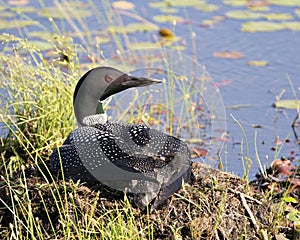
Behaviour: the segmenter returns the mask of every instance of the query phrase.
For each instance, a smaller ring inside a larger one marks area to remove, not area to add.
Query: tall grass
[[[137,225],[133,210],[128,201],[104,212],[103,208],[98,209],[99,197],[97,193],[91,192],[92,198],[81,199],[81,184],[62,181],[52,181],[43,175],[41,180],[27,179],[24,169],[32,165],[39,167],[44,165],[53,149],[61,145],[68,134],[76,127],[73,114],[72,101],[73,90],[82,72],[79,64],[77,55],[78,47],[69,38],[57,37],[52,42],[54,50],[53,55],[49,58],[28,40],[11,35],[4,34],[0,37],[6,46],[0,56],[0,60],[5,66],[0,72],[2,81],[3,91],[1,96],[3,100],[1,110],[1,120],[9,131],[8,135],[2,140],[1,151],[0,173],[2,180],[0,187],[6,188],[7,196],[0,196],[0,201],[12,217],[12,223],[3,233],[3,238],[26,239],[50,239],[64,237],[68,239],[138,239],[143,238],[154,239],[152,222]],[[19,47],[11,51],[15,45]],[[60,228],[56,229],[59,223]]]

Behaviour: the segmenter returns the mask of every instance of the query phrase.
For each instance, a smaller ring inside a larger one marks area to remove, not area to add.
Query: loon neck
[[[96,124],[103,124],[107,123],[108,117],[106,113],[102,113],[102,114],[89,115],[89,116],[84,117],[82,122],[84,126],[92,126]]]
[[[104,114],[104,112],[102,104],[99,100],[103,94],[105,90],[104,86],[99,86],[99,82],[95,81],[93,77],[92,76],[87,78],[81,84],[77,91],[75,96],[74,97],[74,110],[78,124],[81,125],[85,125],[83,121],[86,117],[97,114]],[[90,75],[94,75],[93,71],[92,73],[91,71]]]

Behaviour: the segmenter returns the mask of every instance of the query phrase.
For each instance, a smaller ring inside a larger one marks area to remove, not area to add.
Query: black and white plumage
[[[128,88],[148,85],[160,82],[153,79],[132,77],[112,68],[99,67],[91,70],[82,77],[76,87],[74,97],[74,105],[75,113],[78,123],[82,126],[71,132],[63,145],[50,156],[50,170],[55,173],[59,172],[62,165],[65,178],[85,182],[90,185],[99,182],[117,190],[124,191],[132,195],[134,203],[144,209],[149,203],[154,208],[161,203],[181,187],[182,181],[189,182],[191,178],[191,158],[187,145],[179,139],[160,132],[143,125],[112,123],[108,122],[103,111],[97,114],[96,110],[99,100],[103,100],[109,96]]]

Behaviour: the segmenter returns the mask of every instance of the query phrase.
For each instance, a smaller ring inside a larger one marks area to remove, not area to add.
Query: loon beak
[[[128,76],[132,78],[128,80],[123,82],[122,85],[132,87],[139,87],[146,86],[154,84],[162,83],[162,80],[151,78],[144,78],[140,77]]]
[[[130,88],[135,87],[139,87],[148,86],[154,84],[162,83],[162,80],[151,78],[138,77],[132,76],[125,74],[124,74],[119,77],[111,82],[109,86],[105,89],[101,97],[100,96],[100,101],[101,101],[112,95]]]

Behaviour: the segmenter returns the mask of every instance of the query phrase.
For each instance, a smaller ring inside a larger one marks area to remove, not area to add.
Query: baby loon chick
[[[62,166],[65,179],[80,180],[90,185],[100,182],[108,187],[125,192],[131,197],[136,205],[143,209],[150,204],[151,211],[181,187],[182,181],[189,182],[192,176],[191,167],[191,159],[188,146],[179,139],[149,128],[145,125],[109,123],[102,107],[101,101],[114,94],[132,87],[137,87],[160,83],[160,80],[130,76],[116,69],[108,67],[98,67],[89,71],[79,80],[74,93],[74,110],[77,121],[81,126],[71,133],[60,148],[54,151],[50,157],[50,170],[54,173],[60,172]]]

